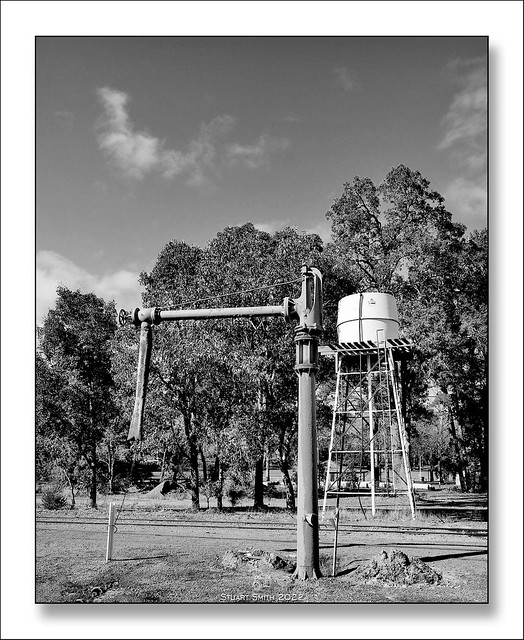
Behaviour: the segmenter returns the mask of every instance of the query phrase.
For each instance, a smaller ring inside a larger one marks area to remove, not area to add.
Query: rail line
[[[215,529],[234,529],[254,531],[258,530],[287,532],[296,531],[296,523],[279,523],[264,521],[255,522],[218,520],[210,521],[198,519],[194,520],[186,519],[136,519],[123,517],[117,520],[117,527],[131,526],[136,527],[169,527]],[[440,527],[418,526],[347,524],[342,522],[339,526],[339,532],[378,533],[385,533],[411,535],[426,535],[430,534],[455,535],[477,537],[487,537],[487,529],[480,529],[469,527]],[[107,526],[107,519],[99,518],[62,518],[38,517],[35,524],[84,525]],[[333,527],[328,523],[320,523],[320,531],[332,531]]]

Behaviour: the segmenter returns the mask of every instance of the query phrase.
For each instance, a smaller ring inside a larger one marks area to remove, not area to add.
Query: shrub
[[[63,495],[61,490],[57,488],[51,488],[46,490],[42,494],[42,504],[45,509],[52,510],[58,510],[62,509],[66,506],[67,502],[66,498]]]

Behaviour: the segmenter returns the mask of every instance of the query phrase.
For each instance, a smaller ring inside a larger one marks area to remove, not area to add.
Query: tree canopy
[[[467,234],[464,226],[453,221],[442,197],[421,174],[401,164],[389,171],[380,185],[358,176],[343,185],[343,191],[326,214],[332,225],[331,241],[325,244],[319,236],[289,227],[271,234],[259,230],[251,223],[223,229],[203,249],[173,238],[163,247],[151,271],[140,274],[144,307],[185,308],[276,305],[300,292],[300,269],[303,264],[318,266],[324,277],[324,342],[336,341],[337,305],[341,297],[361,291],[391,292],[397,300],[402,334],[414,343],[413,356],[402,375],[408,425],[414,454],[459,475],[464,490],[487,488],[488,432],[487,370],[488,238],[486,229]],[[114,303],[107,303],[93,294],[58,287],[56,307],[49,312],[38,335],[36,376],[37,470],[43,477],[54,464],[67,480],[73,494],[81,476],[86,478],[93,507],[100,476],[110,491],[135,459],[153,458],[162,462],[162,473],[176,486],[190,491],[194,508],[200,507],[200,493],[215,497],[220,508],[225,494],[233,501],[242,488],[251,494],[254,506],[264,507],[263,461],[274,460],[282,473],[289,508],[294,508],[294,471],[297,430],[293,327],[279,318],[168,322],[153,328],[154,335],[144,441],[129,447],[125,439],[133,404],[138,343],[134,328],[116,331]],[[333,378],[332,363],[321,358],[318,393],[321,450],[329,439],[330,385]]]
[[[472,488],[474,475],[478,471],[477,487],[486,488],[487,476],[487,230],[476,231],[467,236],[464,225],[453,222],[451,213],[446,210],[443,196],[430,189],[430,182],[418,172],[401,165],[391,170],[378,187],[368,178],[355,177],[352,183],[345,183],[343,195],[335,201],[327,215],[332,222],[332,242],[327,249],[336,270],[352,281],[356,291],[371,291],[391,292],[397,298],[401,331],[414,343],[414,356],[404,380],[410,401],[408,425],[416,435],[415,423],[417,418],[423,418],[430,404],[429,397],[439,399],[432,404],[445,403],[454,470],[459,474],[464,489]]]
[[[97,445],[102,439],[114,411],[112,393],[113,381],[111,359],[112,340],[116,329],[116,315],[113,303],[107,303],[93,294],[82,294],[79,290],[71,291],[64,287],[58,287],[56,309],[50,310],[39,333],[39,344],[37,358],[37,433],[47,442],[57,439],[69,445],[64,451],[72,459],[67,466],[84,460],[90,468],[90,497],[92,506],[96,508],[98,458]]]

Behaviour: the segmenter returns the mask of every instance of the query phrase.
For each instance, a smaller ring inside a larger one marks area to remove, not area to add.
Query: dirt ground
[[[373,518],[357,511],[342,512],[337,558],[337,575],[332,578],[333,527],[326,521],[320,525],[321,580],[295,581],[289,568],[296,559],[296,517],[276,507],[261,513],[242,508],[221,513],[212,510],[192,512],[172,500],[149,502],[130,498],[122,505],[122,496],[102,500],[97,511],[81,506],[74,510],[46,511],[37,504],[36,521],[36,603],[286,603],[484,603],[488,602],[486,523],[476,520],[455,519],[426,515],[414,521],[407,516],[377,515]],[[384,552],[391,554],[393,550],[401,551],[411,559],[420,559],[443,577],[438,584],[387,584],[374,579],[363,580],[357,569]],[[273,552],[287,563],[287,569],[277,569],[265,563],[246,561],[235,567],[223,560],[229,552],[251,551]],[[112,499],[119,509],[112,561],[105,563],[107,532],[107,503]]]

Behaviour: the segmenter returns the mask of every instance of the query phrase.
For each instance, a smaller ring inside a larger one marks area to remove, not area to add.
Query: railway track
[[[297,530],[295,522],[283,523],[264,521],[251,522],[247,521],[188,519],[143,519],[122,517],[117,520],[117,527],[155,527],[219,529],[235,529],[253,531],[274,531],[293,532]],[[339,532],[378,533],[386,533],[406,535],[422,535],[435,534],[480,537],[487,537],[487,529],[461,526],[457,527],[442,527],[395,525],[385,524],[381,525],[351,524],[346,524],[342,522],[339,526]],[[101,518],[58,518],[39,516],[36,520],[36,524],[49,524],[73,526],[92,525],[96,526],[107,527],[107,519]],[[320,531],[332,531],[334,526],[328,521],[320,522]]]

